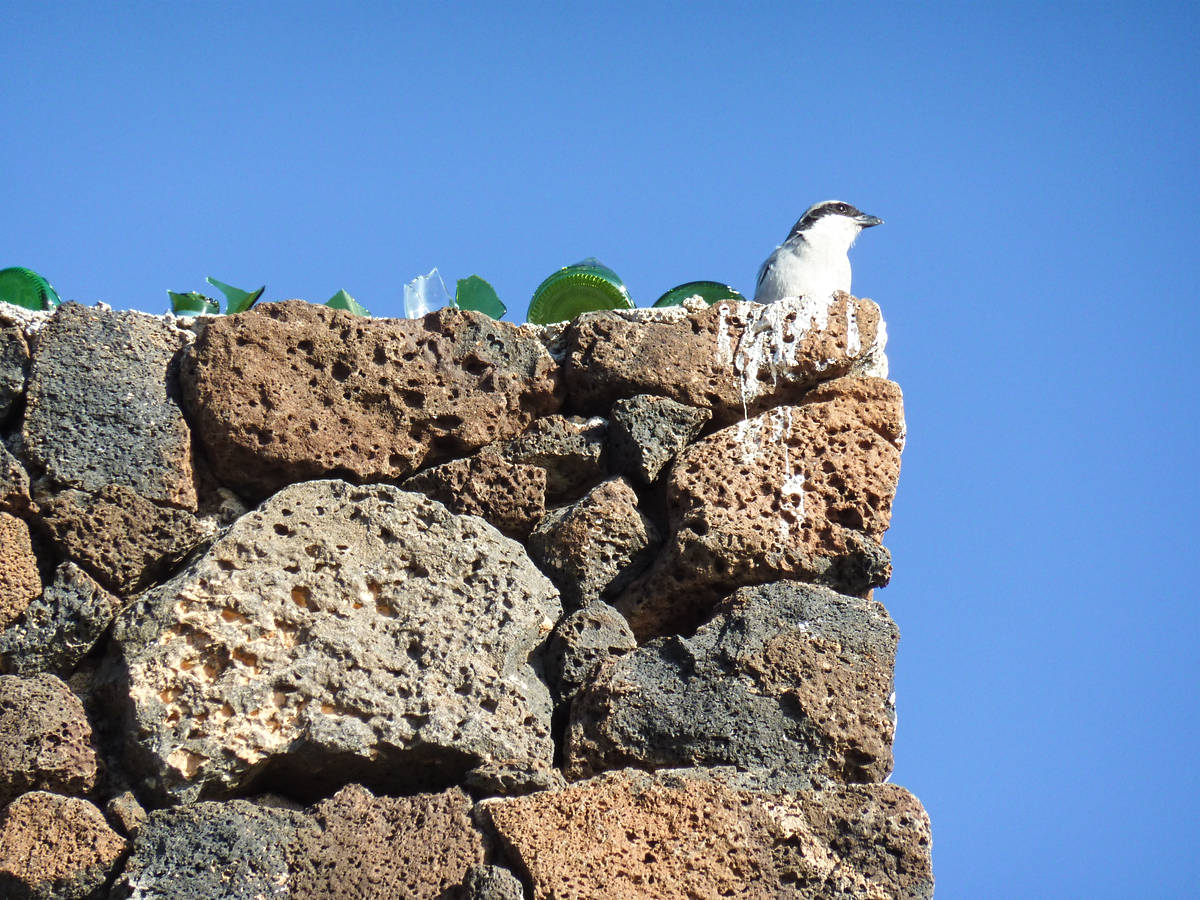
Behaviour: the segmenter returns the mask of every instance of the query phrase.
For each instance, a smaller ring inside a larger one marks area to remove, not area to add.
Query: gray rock
[[[568,779],[626,766],[648,769],[730,765],[767,771],[769,785],[802,789],[821,776],[841,782],[880,782],[891,772],[894,729],[893,669],[898,632],[881,603],[839,595],[826,588],[789,581],[742,589],[720,605],[716,615],[691,638],[660,638],[606,664],[572,705],[564,765]]]
[[[58,567],[51,583],[40,596],[33,600],[18,621],[0,634],[0,671],[28,675],[45,671],[66,677],[102,636],[120,608],[120,600],[105,590],[74,563],[66,562]]]
[[[65,555],[84,568],[109,590],[124,595],[140,590],[172,569],[201,541],[212,534],[211,528],[186,510],[155,504],[124,485],[110,484],[94,493],[76,490],[67,490],[38,505],[42,528]]]
[[[525,895],[522,884],[512,872],[500,866],[488,865],[477,865],[470,868],[463,882],[463,900],[524,900]]]
[[[28,678],[0,674],[0,807],[26,791],[44,790],[62,794],[85,794],[94,787],[97,770],[97,757],[91,745],[92,732],[81,702],[60,679],[50,675],[40,675]]]
[[[28,512],[31,506],[30,481],[24,468],[3,442],[0,442],[0,512],[6,512],[19,516]]]
[[[190,806],[153,812],[134,838],[129,858],[110,895],[115,900],[126,898],[169,898],[173,900],[257,900],[288,895],[288,849],[301,833],[316,827],[309,816],[292,810],[262,807],[241,799],[224,803],[202,802]]]
[[[451,514],[439,502],[386,485],[356,487],[337,480],[290,485],[237,522],[172,580],[139,596],[117,619],[113,634],[126,668],[136,741],[133,751],[154,790],[187,799],[261,787],[304,798],[322,796],[353,780],[390,793],[437,789],[461,782],[470,770],[501,762],[530,770],[549,769],[552,758],[550,695],[529,662],[562,611],[557,594],[517,544],[478,518]]]
[[[578,608],[602,597],[617,594],[651,562],[660,540],[657,528],[638,510],[638,497],[628,483],[618,477],[598,485],[572,506],[549,513],[534,530],[528,543],[530,554],[558,587],[567,608]]]
[[[596,601],[568,615],[558,623],[547,644],[543,659],[547,678],[558,703],[570,701],[591,679],[596,670],[604,661],[635,649],[637,644],[629,625],[620,613],[603,601]]]
[[[682,449],[697,436],[702,428],[712,417],[712,411],[683,404],[665,397],[643,394],[617,401],[612,407],[609,431],[610,466],[616,471],[636,477],[643,484],[648,485],[655,480],[662,469]]]
[[[106,817],[120,833],[128,837],[134,837],[147,820],[149,815],[131,791],[126,790],[110,799],[105,806],[105,813]]]
[[[151,501],[194,510],[196,505],[190,433],[177,401],[176,358],[191,336],[159,318],[140,313],[90,309],[71,302],[61,306],[39,334],[29,375],[23,431],[25,459],[55,486],[95,491],[111,483],[125,485]]]
[[[511,462],[542,467],[547,472],[546,501],[550,504],[559,504],[574,500],[590,487],[607,477],[605,454],[607,423],[602,418],[586,419],[555,414],[536,419],[523,434],[511,440],[495,445],[495,449]]]
[[[0,426],[6,422],[24,391],[30,356],[28,346],[21,327],[17,322],[0,314]]]

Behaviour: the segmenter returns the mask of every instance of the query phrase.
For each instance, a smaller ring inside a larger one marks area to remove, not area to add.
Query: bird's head
[[[848,250],[860,232],[865,228],[883,224],[882,219],[864,213],[852,205],[838,200],[828,200],[812,205],[795,224],[788,236],[788,241],[800,238],[811,244],[827,246],[831,249]]]

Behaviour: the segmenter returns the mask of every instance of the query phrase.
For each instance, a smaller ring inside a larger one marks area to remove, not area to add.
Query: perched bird
[[[864,213],[848,203],[832,200],[818,203],[809,208],[794,226],[784,242],[768,257],[759,270],[755,295],[756,302],[771,303],[786,297],[824,298],[839,290],[849,292],[851,285],[851,269],[847,251],[864,228],[882,224],[882,219]]]

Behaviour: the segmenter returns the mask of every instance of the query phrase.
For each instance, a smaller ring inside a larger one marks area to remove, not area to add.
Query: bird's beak
[[[877,217],[863,213],[857,216],[855,220],[862,228],[866,228],[883,224],[883,220]]]

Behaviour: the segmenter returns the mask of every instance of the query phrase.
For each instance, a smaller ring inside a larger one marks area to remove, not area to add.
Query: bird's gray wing
[[[776,255],[773,252],[761,265],[757,275],[755,293],[758,293],[767,274],[771,270]]]

